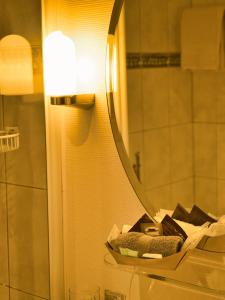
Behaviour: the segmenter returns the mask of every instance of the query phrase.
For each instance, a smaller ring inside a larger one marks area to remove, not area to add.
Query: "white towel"
[[[182,16],[181,29],[181,65],[183,69],[198,70],[218,70],[224,68],[224,12],[225,6],[199,6],[196,7],[185,9]]]

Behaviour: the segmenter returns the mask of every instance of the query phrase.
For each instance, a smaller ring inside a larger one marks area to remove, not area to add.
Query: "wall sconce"
[[[77,79],[77,72],[76,51],[75,46],[73,42],[70,38],[66,36],[60,31],[55,31],[48,35],[44,43],[44,66],[45,88],[46,94],[50,97],[52,105],[74,105],[78,107],[86,109],[90,109],[94,105],[95,101],[95,94],[77,94],[77,89],[76,85]]]
[[[31,47],[29,43],[26,39],[21,36],[17,35],[8,35],[3,38],[0,42],[0,86],[1,94],[6,95],[18,95],[33,94],[33,75],[32,56],[32,52]]]

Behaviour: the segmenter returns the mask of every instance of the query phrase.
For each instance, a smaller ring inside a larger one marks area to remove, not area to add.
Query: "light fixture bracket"
[[[79,108],[86,109],[86,110],[90,109],[94,106],[95,102],[95,94],[80,94],[78,95],[59,96],[52,96],[50,97],[51,101],[51,105],[59,105],[74,106]]]

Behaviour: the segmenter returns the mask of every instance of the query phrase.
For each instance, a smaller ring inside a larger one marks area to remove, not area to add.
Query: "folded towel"
[[[115,252],[120,252],[120,248],[127,248],[131,250],[138,251],[138,255],[140,258],[143,254],[148,253],[162,254],[165,257],[174,254],[179,251],[183,243],[182,237],[174,236],[165,236],[153,237],[137,232],[128,232],[130,233],[120,234],[117,239],[112,240],[110,243]]]
[[[173,213],[172,218],[178,220],[188,223],[189,223],[190,216],[188,211],[180,204],[178,203]]]
[[[185,9],[182,16],[181,29],[181,65],[183,69],[200,70],[214,70],[223,69],[224,65],[224,26],[223,19],[225,6],[200,6],[196,7]]]

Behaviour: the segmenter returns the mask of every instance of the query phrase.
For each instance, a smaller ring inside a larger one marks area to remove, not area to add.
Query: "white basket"
[[[0,131],[0,152],[6,152],[13,151],[19,148],[19,135],[18,128],[16,127],[6,127],[5,129]]]

